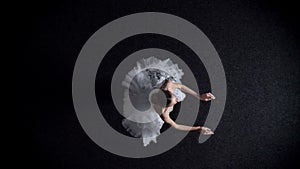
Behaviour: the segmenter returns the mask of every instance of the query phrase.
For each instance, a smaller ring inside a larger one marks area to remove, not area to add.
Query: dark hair
[[[159,90],[159,91],[153,94],[152,94],[151,98],[151,102],[154,104],[161,105],[159,106],[165,107],[163,106],[169,107],[171,103],[172,95],[169,91],[161,90]]]
[[[161,90],[166,91],[164,90],[163,90],[166,86],[167,84],[170,80],[169,79],[165,79],[160,88]]]

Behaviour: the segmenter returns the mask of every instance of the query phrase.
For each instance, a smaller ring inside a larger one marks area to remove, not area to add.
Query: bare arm
[[[169,113],[165,112],[167,113],[164,113],[162,114],[164,118],[164,121],[169,124],[173,127],[178,130],[189,131],[195,130],[199,130],[202,128],[199,126],[190,126],[178,124],[176,123],[170,118]]]
[[[182,84],[172,82],[172,85],[177,88],[181,88],[179,89],[186,93],[190,94],[198,99],[200,99],[200,95],[196,92],[188,87]]]
[[[182,84],[171,82],[171,85],[177,88],[179,88],[184,92],[188,93],[192,95],[198,99],[202,100],[207,101],[215,99],[215,96],[211,93],[207,93],[201,94],[201,95],[197,93],[188,87]]]

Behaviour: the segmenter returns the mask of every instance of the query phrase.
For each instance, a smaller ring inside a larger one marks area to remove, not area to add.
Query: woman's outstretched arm
[[[162,114],[164,118],[164,121],[169,124],[173,127],[178,130],[188,131],[192,131],[195,130],[200,132],[204,134],[205,135],[209,135],[214,134],[209,128],[201,126],[189,126],[185,125],[177,124],[170,118],[169,113],[168,114],[167,112]]]
[[[189,131],[196,130],[200,130],[201,128],[201,126],[190,126],[178,124],[176,123],[170,118],[169,113],[165,112],[167,113],[163,113],[162,115],[164,119],[165,122],[169,124],[173,127],[178,130]]]
[[[173,86],[177,87],[175,88],[180,88],[183,92],[188,93],[192,95],[198,99],[202,100],[207,101],[214,99],[215,99],[215,96],[210,93],[201,94],[201,95],[196,92],[185,85],[177,83],[171,82]]]

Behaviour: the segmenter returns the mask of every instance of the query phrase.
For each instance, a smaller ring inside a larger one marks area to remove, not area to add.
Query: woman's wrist
[[[201,130],[203,128],[201,126],[197,126],[196,129],[197,130]]]

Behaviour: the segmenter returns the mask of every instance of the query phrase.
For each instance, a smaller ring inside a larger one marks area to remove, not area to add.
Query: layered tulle
[[[160,130],[164,123],[160,116],[154,109],[150,102],[149,97],[152,93],[160,87],[166,79],[172,80],[172,81],[177,83],[181,83],[180,79],[181,79],[184,74],[182,70],[178,68],[178,65],[173,63],[170,59],[161,60],[154,57],[151,57],[137,61],[137,66],[133,68],[130,72],[128,72],[125,78],[122,82],[122,84],[125,88],[123,100],[123,114],[125,117],[122,122],[123,127],[134,137],[142,138],[144,147],[146,146],[152,141],[156,143],[157,142],[157,138],[160,134]],[[184,99],[185,95],[180,91],[176,91],[180,98]]]

